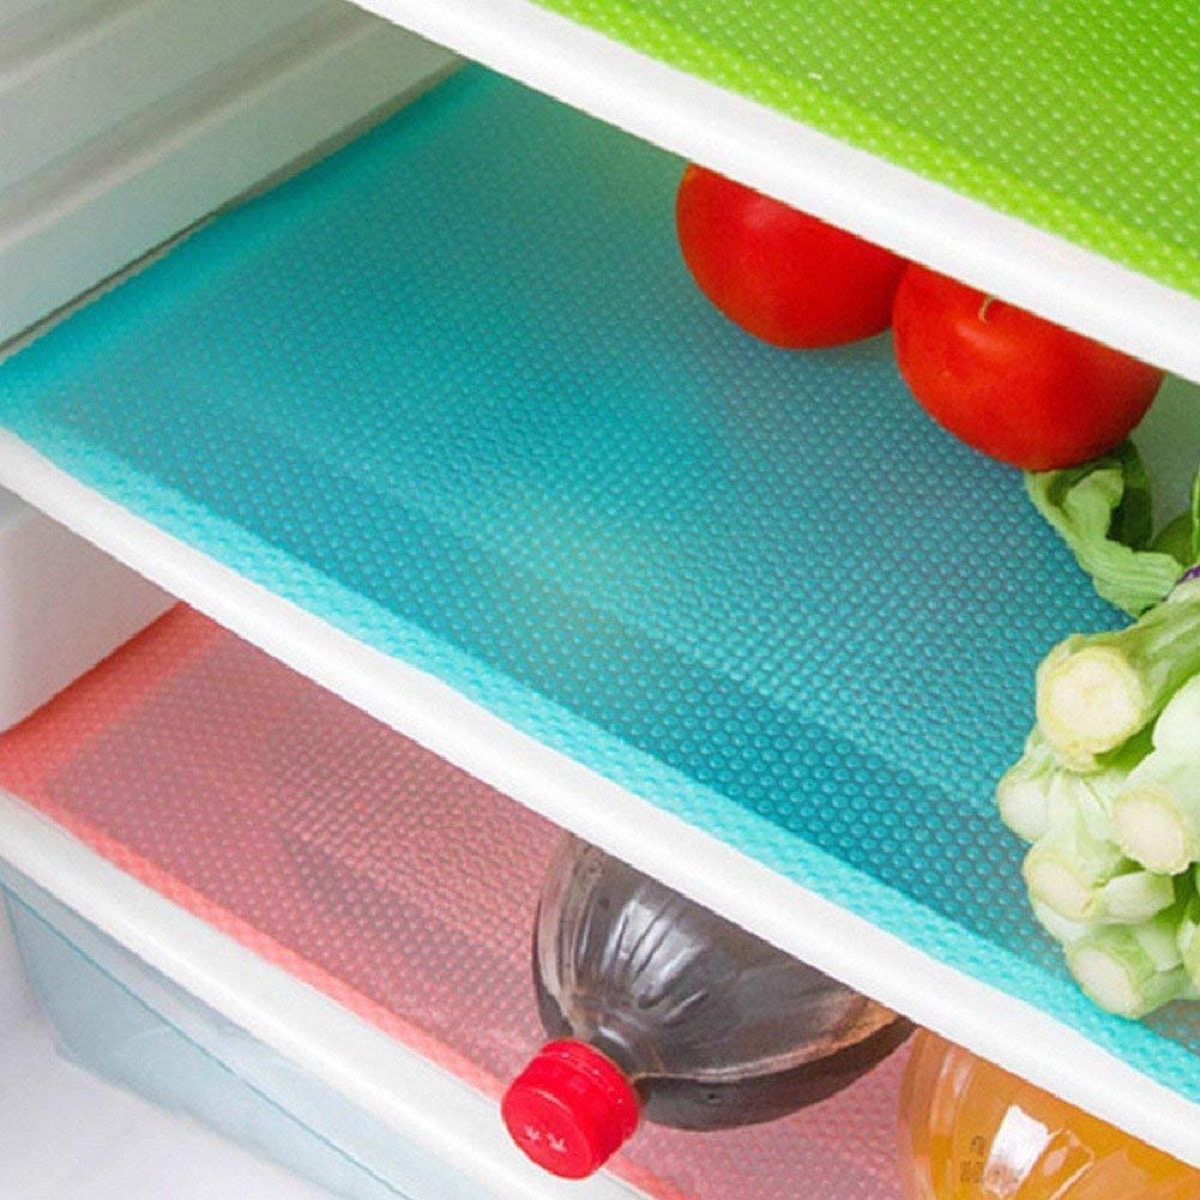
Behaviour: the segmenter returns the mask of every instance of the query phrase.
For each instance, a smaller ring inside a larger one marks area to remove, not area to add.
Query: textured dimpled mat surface
[[[529,969],[530,936],[541,878],[559,835],[554,826],[456,769],[182,606],[0,743],[0,781],[124,869],[495,1098],[543,1040]],[[630,1144],[617,1172],[659,1200],[792,1200],[799,1179],[813,1200],[892,1200],[899,1197],[895,1131],[902,1052],[831,1101],[770,1125],[705,1138],[646,1125]]]
[[[1189,293],[1200,296],[1200,9],[1190,0],[1009,0],[1005,3],[971,3],[966,0],[745,0],[716,4],[702,0],[537,0],[540,4],[669,64],[761,103]]]
[[[993,783],[1018,753],[1031,721],[1033,669],[1058,639],[1118,622],[1025,499],[1017,473],[979,458],[932,426],[905,392],[886,339],[804,356],[760,345],[727,324],[691,287],[675,247],[672,206],[679,161],[491,74],[469,69],[355,145],[271,194],[229,215],[5,364],[0,374],[0,422],[85,484],[370,646],[430,673],[521,731],[954,968],[1032,1004],[1193,1102],[1200,1099],[1198,1008],[1170,1008],[1144,1026],[1105,1016],[1081,997],[1027,913],[1019,871],[1021,850],[992,812]]]

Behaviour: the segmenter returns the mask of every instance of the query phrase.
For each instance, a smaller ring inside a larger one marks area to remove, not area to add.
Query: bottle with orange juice
[[[1200,1172],[924,1030],[915,1038],[905,1076],[901,1100],[902,1173],[907,1200],[1200,1200]]]

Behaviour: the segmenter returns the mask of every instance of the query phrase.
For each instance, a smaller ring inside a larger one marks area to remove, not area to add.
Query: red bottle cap
[[[501,1113],[510,1135],[530,1159],[551,1173],[564,1178],[582,1179],[596,1172],[635,1131],[639,1120],[639,1100],[634,1089],[614,1062],[583,1042],[567,1039],[546,1044],[510,1086],[502,1102]]]

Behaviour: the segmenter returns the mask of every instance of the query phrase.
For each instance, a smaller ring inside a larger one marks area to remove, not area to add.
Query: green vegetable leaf
[[[1191,513],[1192,539],[1188,567],[1200,563],[1200,469],[1199,467],[1193,481]]]
[[[1152,545],[1153,519],[1150,484],[1142,460],[1133,444],[1128,441],[1112,453],[1074,468],[1025,474],[1027,492],[1036,507],[1070,547],[1083,570],[1091,576],[1101,597],[1136,616],[1162,600],[1173,588],[1183,571],[1200,559],[1200,474],[1193,492],[1193,513],[1168,526]]]
[[[1170,555],[1181,563],[1192,563],[1196,557],[1193,546],[1195,538],[1194,519],[1191,512],[1182,512],[1161,531],[1152,542],[1150,549]]]

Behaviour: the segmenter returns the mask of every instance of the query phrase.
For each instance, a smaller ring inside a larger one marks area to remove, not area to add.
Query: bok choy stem
[[[1193,583],[1176,590],[1183,595],[1163,602],[1126,629],[1087,636],[1074,635],[1054,649],[1039,669],[1037,681],[1037,711],[1039,727],[1066,766],[1081,770],[1094,769],[1097,757],[1113,750],[1153,721],[1184,682],[1200,672],[1200,590]]]

